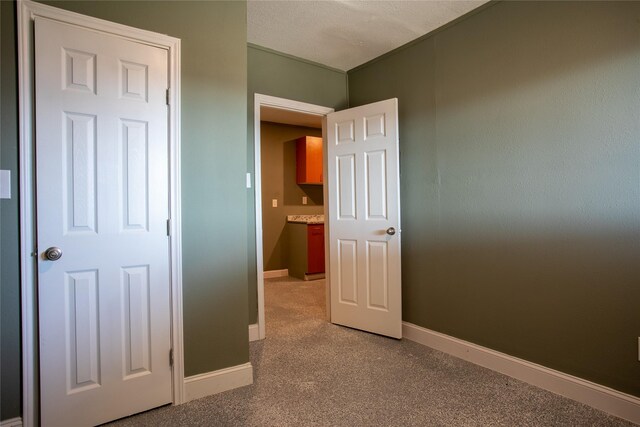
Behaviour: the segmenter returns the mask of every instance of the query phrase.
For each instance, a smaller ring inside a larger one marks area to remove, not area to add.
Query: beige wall
[[[265,271],[283,269],[288,268],[288,237],[286,223],[286,216],[298,214],[323,214],[323,201],[322,186],[314,185],[296,185],[296,139],[302,136],[322,136],[321,129],[317,129],[266,122],[262,122],[261,127],[262,204],[263,224],[263,255]],[[308,205],[302,205],[302,196],[308,196]],[[278,199],[278,207],[272,208],[272,199]]]

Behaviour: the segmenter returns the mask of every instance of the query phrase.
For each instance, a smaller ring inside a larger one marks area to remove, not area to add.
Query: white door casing
[[[331,322],[395,338],[402,337],[400,241],[399,158],[397,103],[396,98],[328,114],[326,128],[328,181],[327,200],[328,207],[331,304]]]
[[[166,50],[43,18],[35,17],[36,179],[40,360],[41,420],[43,425],[94,425],[172,402],[170,354],[171,345],[171,289],[167,227],[169,208],[168,112],[165,98],[168,85],[168,59]],[[62,258],[57,261],[45,260],[45,249],[55,246],[62,248]]]
[[[249,325],[249,341],[266,338],[265,317],[263,259],[262,207],[261,164],[261,107],[270,107],[293,112],[319,116],[325,116],[335,110],[331,108],[262,94],[254,94],[254,176],[255,186],[254,190],[255,210],[256,256],[258,319],[257,325]],[[257,331],[252,333],[252,326],[256,326]]]

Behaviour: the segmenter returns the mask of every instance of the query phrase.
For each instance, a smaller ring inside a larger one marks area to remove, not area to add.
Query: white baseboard
[[[272,278],[280,277],[284,277],[288,276],[288,269],[282,269],[280,270],[275,270],[265,271],[263,272],[263,276],[265,279]]]
[[[640,398],[558,371],[481,346],[421,327],[407,322],[403,322],[403,337],[407,339],[501,373],[595,408],[640,425]]]
[[[259,326],[256,322],[255,324],[250,324],[249,327],[249,340],[250,342],[260,340],[259,330]]]
[[[250,362],[244,364],[207,373],[188,377],[184,381],[185,403],[192,400],[215,394],[236,388],[242,387],[253,383],[253,369]]]
[[[21,417],[17,417],[11,419],[0,421],[0,427],[22,427],[22,421]]]

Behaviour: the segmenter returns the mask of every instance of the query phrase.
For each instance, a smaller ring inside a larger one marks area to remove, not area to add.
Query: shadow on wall
[[[428,239],[403,234],[403,250],[421,256],[402,258],[407,272],[419,270],[423,274],[420,283],[405,279],[404,284],[411,288],[404,292],[403,307],[410,317],[405,320],[494,349],[529,360],[603,384],[612,383],[612,377],[620,390],[640,396],[640,370],[636,337],[640,330],[640,317],[637,303],[640,299],[640,229],[633,227],[598,232],[591,229],[522,232],[517,236],[491,237],[491,227],[486,227],[484,233],[441,233]],[[611,367],[611,360],[621,361]]]
[[[300,185],[296,183],[296,139],[283,142],[282,159],[284,165],[282,179],[283,215],[308,214],[315,214],[322,213],[323,195],[323,187],[320,185]],[[289,250],[289,229],[286,222],[286,218],[284,218],[281,230],[277,236],[273,252],[265,264],[267,266],[274,266],[279,265],[279,268],[284,268],[288,266]],[[308,201],[307,205],[302,205],[302,196],[308,197]],[[277,225],[273,224],[271,226],[275,227]]]
[[[640,282],[640,141],[638,89],[640,70],[640,2],[497,2],[485,10],[411,46],[349,73],[350,102],[355,106],[392,97],[399,97],[401,155],[403,312],[404,320],[640,396],[640,365],[638,357]]]
[[[581,2],[560,2],[549,5],[523,4],[506,2],[490,8],[452,28],[435,35],[438,64],[437,80],[462,83],[455,92],[451,91],[438,99],[438,109],[442,110],[459,104],[480,103],[486,98],[509,96],[510,91],[526,86],[542,87],[562,76],[580,76],[587,70],[595,70],[602,66],[608,67],[612,62],[637,60],[639,52],[638,37],[639,4],[626,5],[622,2],[595,2],[588,4]],[[550,96],[543,99],[549,103],[554,97]],[[606,81],[607,74],[600,74]]]
[[[288,268],[289,250],[289,230],[286,221],[277,234],[277,237],[273,249],[270,254],[265,252],[268,258],[265,260],[264,267],[265,265],[264,271],[277,270]]]
[[[296,167],[291,168],[284,168],[283,181],[283,199],[285,205],[302,205],[301,196],[308,196],[308,205],[323,205],[323,185],[312,185],[304,184],[300,185],[296,183]],[[293,140],[283,143],[283,165],[296,165],[296,144],[297,140]]]
[[[321,136],[321,130],[313,128],[267,122],[261,122],[261,129],[262,201],[263,249],[264,267],[265,271],[284,269],[288,267],[289,239],[287,223],[286,219],[287,215],[313,214],[319,214],[323,213],[322,200],[322,186],[300,185],[296,184],[296,140],[303,136]],[[272,199],[277,199],[277,208],[272,206]],[[305,195],[308,199],[306,205],[301,204]]]

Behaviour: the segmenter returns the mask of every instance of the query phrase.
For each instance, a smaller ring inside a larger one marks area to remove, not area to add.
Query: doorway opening
[[[323,186],[325,271],[328,272],[325,282],[325,317],[333,323],[396,338],[402,337],[400,246],[399,141],[398,134],[398,101],[394,98],[336,112],[329,108],[256,94],[254,107],[256,248],[258,323],[249,327],[249,340],[264,339],[265,333],[264,257],[263,252],[263,212],[261,142],[261,123],[262,107],[308,114],[322,117],[323,134],[326,138],[323,153],[322,175],[328,184]]]
[[[258,323],[250,326],[249,337],[251,341],[265,338],[265,280],[282,282],[285,287],[296,281],[303,282],[324,277],[326,248],[324,242],[325,238],[326,190],[322,184],[326,163],[322,142],[324,117],[334,109],[330,108],[262,95],[256,94],[254,106],[255,163],[256,261],[258,309]],[[328,289],[325,285],[324,293],[328,302]],[[326,307],[328,319],[329,303]]]

